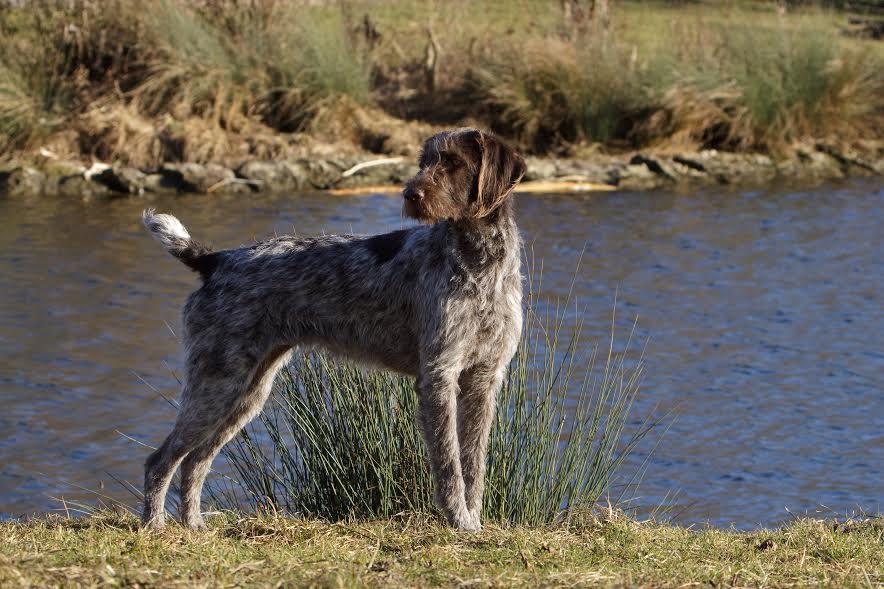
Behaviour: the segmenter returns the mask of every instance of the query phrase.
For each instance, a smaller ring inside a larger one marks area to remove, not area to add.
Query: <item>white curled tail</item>
[[[192,269],[200,273],[204,279],[208,278],[217,266],[217,258],[209,248],[192,239],[185,227],[176,217],[168,214],[156,213],[155,209],[146,209],[143,213],[143,223],[151,233],[165,248],[170,253]]]

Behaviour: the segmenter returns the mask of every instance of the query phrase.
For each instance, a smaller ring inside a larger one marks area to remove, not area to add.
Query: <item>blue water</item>
[[[636,504],[646,508],[664,504],[675,521],[747,528],[775,524],[796,514],[840,515],[858,510],[879,511],[884,500],[884,315],[881,311],[884,286],[884,191],[880,180],[866,179],[813,188],[742,191],[707,190],[694,193],[610,193],[586,195],[517,195],[518,214],[526,245],[543,264],[542,296],[547,300],[564,297],[574,279],[576,305],[584,322],[581,346],[607,343],[616,296],[617,347],[622,347],[637,316],[633,358],[645,343],[645,377],[635,416],[673,411],[676,418],[646,465]],[[403,227],[397,195],[349,197],[308,194],[253,197],[193,196],[91,203],[53,198],[0,200],[0,402],[0,512],[8,516],[59,509],[58,496],[71,501],[95,501],[88,489],[134,504],[135,500],[108,473],[139,485],[147,450],[117,432],[157,445],[168,430],[175,412],[150,387],[174,397],[181,364],[177,336],[180,308],[196,277],[161,251],[141,228],[139,214],[147,204],[177,214],[198,239],[226,248],[276,233],[379,232]],[[634,454],[623,472],[633,472],[644,462],[655,438]]]

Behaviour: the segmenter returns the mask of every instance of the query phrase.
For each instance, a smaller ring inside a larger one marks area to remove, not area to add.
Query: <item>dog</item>
[[[418,397],[418,419],[427,447],[436,501],[450,525],[463,530],[479,530],[487,449],[497,394],[520,339],[522,320],[521,240],[514,217],[511,195],[526,171],[524,159],[495,135],[469,127],[435,134],[423,144],[418,173],[404,185],[403,214],[422,223],[414,227],[376,236],[278,237],[236,249],[214,251],[194,240],[176,217],[145,210],[143,223],[166,250],[201,276],[202,286],[190,295],[183,312],[185,366],[179,413],[171,433],[145,463],[143,523],[152,529],[164,526],[164,500],[174,472],[181,466],[181,516],[183,525],[197,530],[206,527],[200,511],[201,490],[213,459],[227,442],[264,407],[276,374],[296,347],[319,347],[335,354],[415,377]]]

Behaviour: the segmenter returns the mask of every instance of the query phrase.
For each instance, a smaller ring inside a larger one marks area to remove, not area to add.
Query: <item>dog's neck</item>
[[[490,264],[505,263],[514,257],[518,260],[520,240],[511,204],[506,202],[488,216],[481,219],[472,219],[450,220],[446,222],[454,250],[468,267],[485,268]]]

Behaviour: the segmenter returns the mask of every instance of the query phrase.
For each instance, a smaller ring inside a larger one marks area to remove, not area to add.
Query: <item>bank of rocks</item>
[[[135,196],[153,193],[221,193],[246,195],[263,192],[289,192],[352,188],[372,186],[385,187],[400,185],[417,170],[413,160],[399,157],[378,157],[367,155],[335,158],[305,158],[283,161],[247,161],[234,169],[215,164],[170,163],[151,169],[97,163],[87,166],[79,162],[48,159],[29,164],[9,163],[0,167],[0,195],[19,196],[54,195],[84,199]],[[790,156],[778,160],[762,154],[739,154],[711,150],[689,153],[654,154],[642,152],[628,155],[594,155],[586,159],[527,158],[528,168],[525,180],[609,186],[621,190],[652,190],[682,186],[725,185],[744,186],[761,185],[775,180],[818,181],[837,179],[853,174],[884,175],[884,149],[866,150],[862,153],[824,143],[796,147]]]

